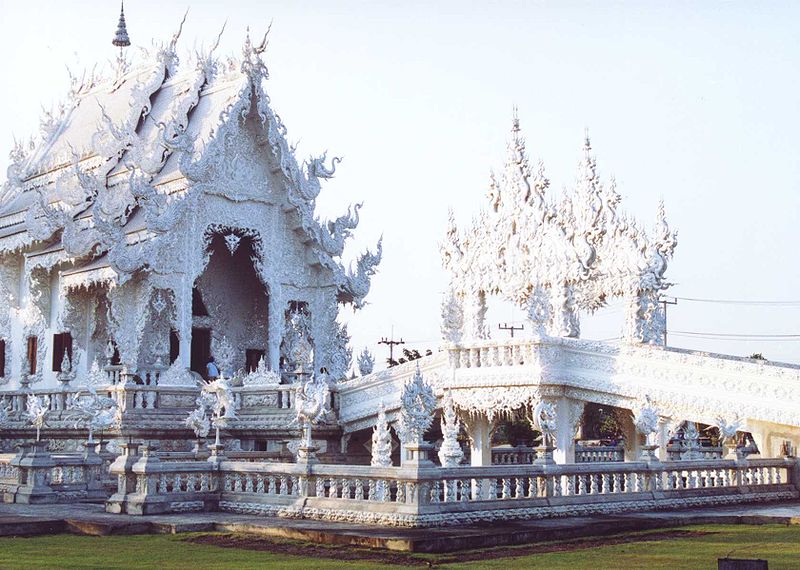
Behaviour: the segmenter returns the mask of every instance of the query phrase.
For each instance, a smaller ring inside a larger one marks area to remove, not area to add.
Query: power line
[[[690,302],[696,302],[720,304],[763,306],[788,307],[793,306],[800,307],[800,301],[778,301],[746,300],[714,299],[682,297],[676,295],[675,299]]]
[[[720,339],[741,340],[773,340],[777,341],[786,340],[800,340],[800,334],[758,334],[736,333],[698,332],[700,331],[669,331],[670,334],[687,337],[696,337]]]
[[[800,334],[784,334],[780,333],[774,334],[760,334],[738,333],[722,333],[710,332],[688,331],[670,331],[670,334],[697,335],[704,336],[738,337],[761,338],[800,338]]]

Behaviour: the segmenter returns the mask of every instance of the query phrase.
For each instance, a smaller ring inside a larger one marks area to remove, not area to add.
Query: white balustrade
[[[139,470],[134,463],[137,493],[164,496],[164,504],[209,500],[224,510],[285,516],[315,517],[414,526],[449,524],[462,516],[466,521],[536,516],[561,516],[565,507],[587,512],[613,512],[620,509],[649,509],[660,500],[670,507],[798,498],[800,493],[794,481],[797,460],[771,459],[736,462],[728,460],[651,463],[637,462],[623,463],[605,462],[565,465],[496,465],[488,467],[470,467],[410,469],[395,467],[230,461],[222,457],[219,462],[148,462]],[[123,489],[126,473],[118,471]],[[128,501],[142,500],[140,496],[127,496]]]
[[[576,463],[593,463],[620,462],[624,462],[624,446],[620,445],[616,446],[584,446],[577,444],[575,451],[575,459]]]
[[[537,350],[540,342],[535,340],[513,339],[509,341],[482,341],[469,345],[459,345],[448,348],[449,354],[449,362],[453,368],[482,368],[504,366],[524,366],[537,364]]]

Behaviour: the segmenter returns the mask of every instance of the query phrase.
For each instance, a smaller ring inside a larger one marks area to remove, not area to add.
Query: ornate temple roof
[[[380,242],[377,253],[362,254],[355,269],[347,270],[340,262],[345,242],[358,222],[358,207],[333,221],[322,222],[313,215],[322,180],[333,176],[338,158],[327,168],[324,157],[310,158],[300,166],[286,140],[286,128],[272,109],[263,85],[269,74],[261,57],[266,47],[266,35],[259,45],[252,44],[248,32],[240,58],[214,56],[220,38],[207,53],[197,52],[181,63],[176,50],[180,29],[169,42],[153,47],[136,66],[119,57],[113,73],[104,77],[88,74],[73,78],[66,101],[42,118],[39,138],[14,147],[6,181],[0,191],[0,256],[17,251],[32,252],[58,235],[64,259],[73,260],[76,266],[96,266],[101,258],[123,282],[131,273],[147,266],[146,255],[131,260],[131,248],[166,233],[197,193],[192,188],[207,188],[216,177],[236,189],[235,173],[220,163],[229,138],[242,135],[238,124],[249,117],[260,127],[250,159],[268,162],[269,171],[281,177],[284,192],[255,197],[263,201],[278,201],[291,216],[313,250],[319,264],[333,272],[341,302],[360,306],[381,255]]]

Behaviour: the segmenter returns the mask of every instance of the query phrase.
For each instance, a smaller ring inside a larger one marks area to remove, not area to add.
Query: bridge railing
[[[17,454],[0,454],[0,493],[4,502],[28,503],[57,503],[105,499],[109,494],[105,488],[108,482],[105,458],[95,452],[93,448],[84,453],[51,454],[45,450],[46,446],[45,442],[22,445]]]
[[[536,451],[534,447],[520,445],[518,446],[499,446],[493,447],[491,451],[492,455],[492,465],[505,465],[528,464],[532,464],[536,457]]]
[[[625,451],[623,445],[584,445],[576,444],[575,451],[575,463],[582,463],[622,462],[625,460]]]
[[[449,360],[451,367],[456,369],[463,368],[483,368],[503,366],[521,366],[538,364],[538,357],[537,350],[540,343],[536,340],[524,339],[506,339],[501,341],[491,340],[476,342],[469,345],[455,345],[448,348]]]
[[[135,461],[119,459],[111,468],[119,478],[119,492],[108,502],[110,512],[150,513],[217,509],[229,512],[404,526],[435,526],[476,522],[640,510],[665,509],[799,498],[796,459],[722,460],[711,461],[600,463],[561,465],[513,465],[484,467],[420,468],[288,463],[258,463],[226,460],[218,456],[211,462],[162,462],[150,457]]]

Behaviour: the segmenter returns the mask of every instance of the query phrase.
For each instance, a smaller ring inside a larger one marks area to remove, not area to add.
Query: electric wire
[[[675,296],[673,298],[681,301],[694,302],[737,305],[752,306],[794,307],[800,307],[800,301],[795,301],[791,300],[785,301],[742,300],[724,299],[713,299]]]

